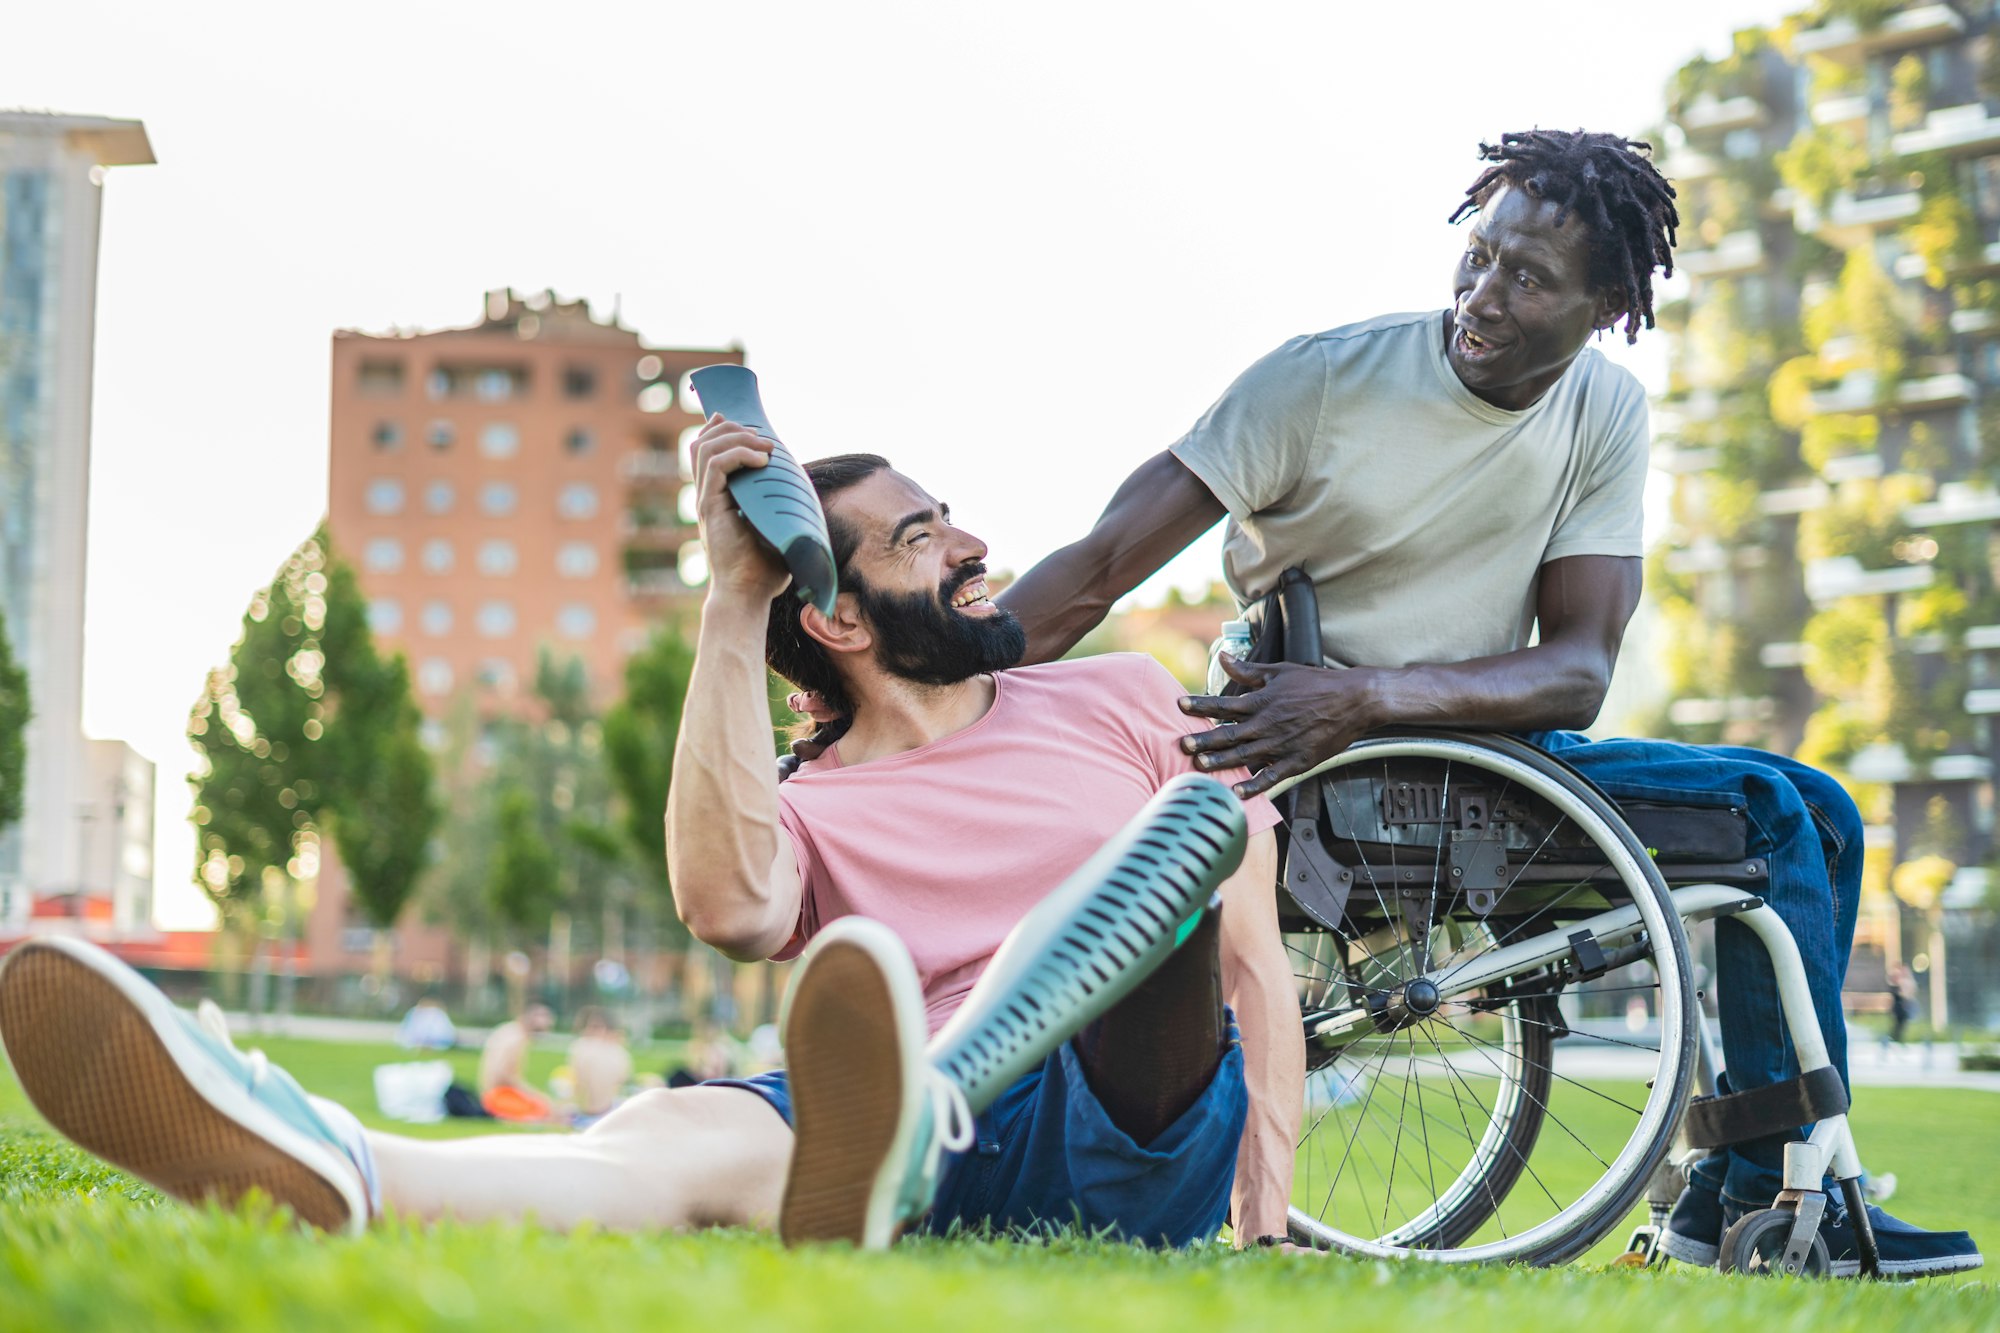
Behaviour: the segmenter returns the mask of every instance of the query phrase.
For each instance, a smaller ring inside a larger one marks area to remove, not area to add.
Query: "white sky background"
[[[1769,0],[1680,0],[1676,3],[1134,4],[445,4],[357,0],[326,6],[68,1],[9,7],[0,44],[0,104],[144,119],[161,164],[109,174],[101,256],[84,721],[90,733],[126,738],[159,763],[158,921],[181,928],[210,918],[193,886],[183,723],[207,668],[225,659],[248,598],[325,510],[330,331],[471,323],[492,286],[585,296],[662,344],[745,344],[785,439],[805,456],[863,448],[890,455],[991,543],[993,567],[1017,569],[1083,531],[1130,468],[1177,437],[1248,362],[1289,336],[1391,311],[1446,305],[1460,234],[1443,222],[1474,172],[1477,140],[1532,125],[1638,132],[1659,123],[1664,80],[1693,53],[1722,54],[1731,30],[1798,7]],[[1161,577],[1198,587],[1217,571],[1214,533]],[[1602,344],[1658,388],[1660,348]]]

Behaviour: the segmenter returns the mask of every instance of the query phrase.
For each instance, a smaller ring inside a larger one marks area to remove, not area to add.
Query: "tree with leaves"
[[[678,732],[694,659],[694,648],[677,626],[669,623],[658,630],[644,648],[626,662],[624,697],[607,711],[603,723],[604,745],[611,775],[624,804],[623,826],[645,881],[654,887],[663,906],[671,901],[666,868],[664,814]]]
[[[0,613],[0,832],[21,819],[24,806],[24,781],[26,748],[25,733],[32,711],[26,671],[14,659],[3,613]]]
[[[497,835],[489,889],[495,911],[517,946],[524,946],[544,932],[561,899],[556,855],[538,827],[537,804],[524,787],[509,783],[499,793],[496,808]]]
[[[401,658],[384,661],[375,648],[358,582],[349,566],[335,559],[323,526],[291,554],[270,585],[254,594],[228,665],[212,670],[190,715],[188,735],[199,757],[195,774],[196,880],[240,928],[265,932],[278,896],[285,930],[298,931],[295,885],[318,874],[322,837],[335,836],[363,911],[380,928],[392,924],[416,883],[437,817],[430,763],[418,740],[418,718]]]

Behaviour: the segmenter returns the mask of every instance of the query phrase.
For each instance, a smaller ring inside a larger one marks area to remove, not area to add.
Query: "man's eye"
[[[1466,253],[1466,261],[1468,265],[1475,268],[1484,267],[1486,262],[1483,256],[1475,251],[1469,249]]]
[[[908,539],[909,544],[914,545],[923,540],[928,539],[931,534],[925,531],[919,531],[910,535]]]
[[[1537,285],[1536,281],[1530,276],[1524,273],[1519,275],[1517,280],[1520,286],[1525,289],[1532,289]]]

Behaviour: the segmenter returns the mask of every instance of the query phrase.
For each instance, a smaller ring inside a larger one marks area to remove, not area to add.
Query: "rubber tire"
[[[1814,1234],[1801,1272],[1795,1275],[1783,1274],[1773,1263],[1774,1256],[1781,1256],[1795,1216],[1792,1208],[1772,1207],[1746,1214],[1724,1232],[1718,1258],[1718,1268],[1723,1272],[1759,1277],[1783,1276],[1828,1277],[1831,1269],[1830,1257],[1823,1236]]]

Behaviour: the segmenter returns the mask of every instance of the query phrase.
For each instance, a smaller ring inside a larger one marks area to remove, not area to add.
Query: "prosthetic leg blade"
[[[1019,923],[993,958],[977,987],[930,1046],[931,1062],[961,1089],[975,1114],[990,1105],[1003,1090],[1136,987],[1186,936],[1221,886],[1242,862],[1248,831],[1240,801],[1219,781],[1191,773],[1166,784],[1135,818]]]

